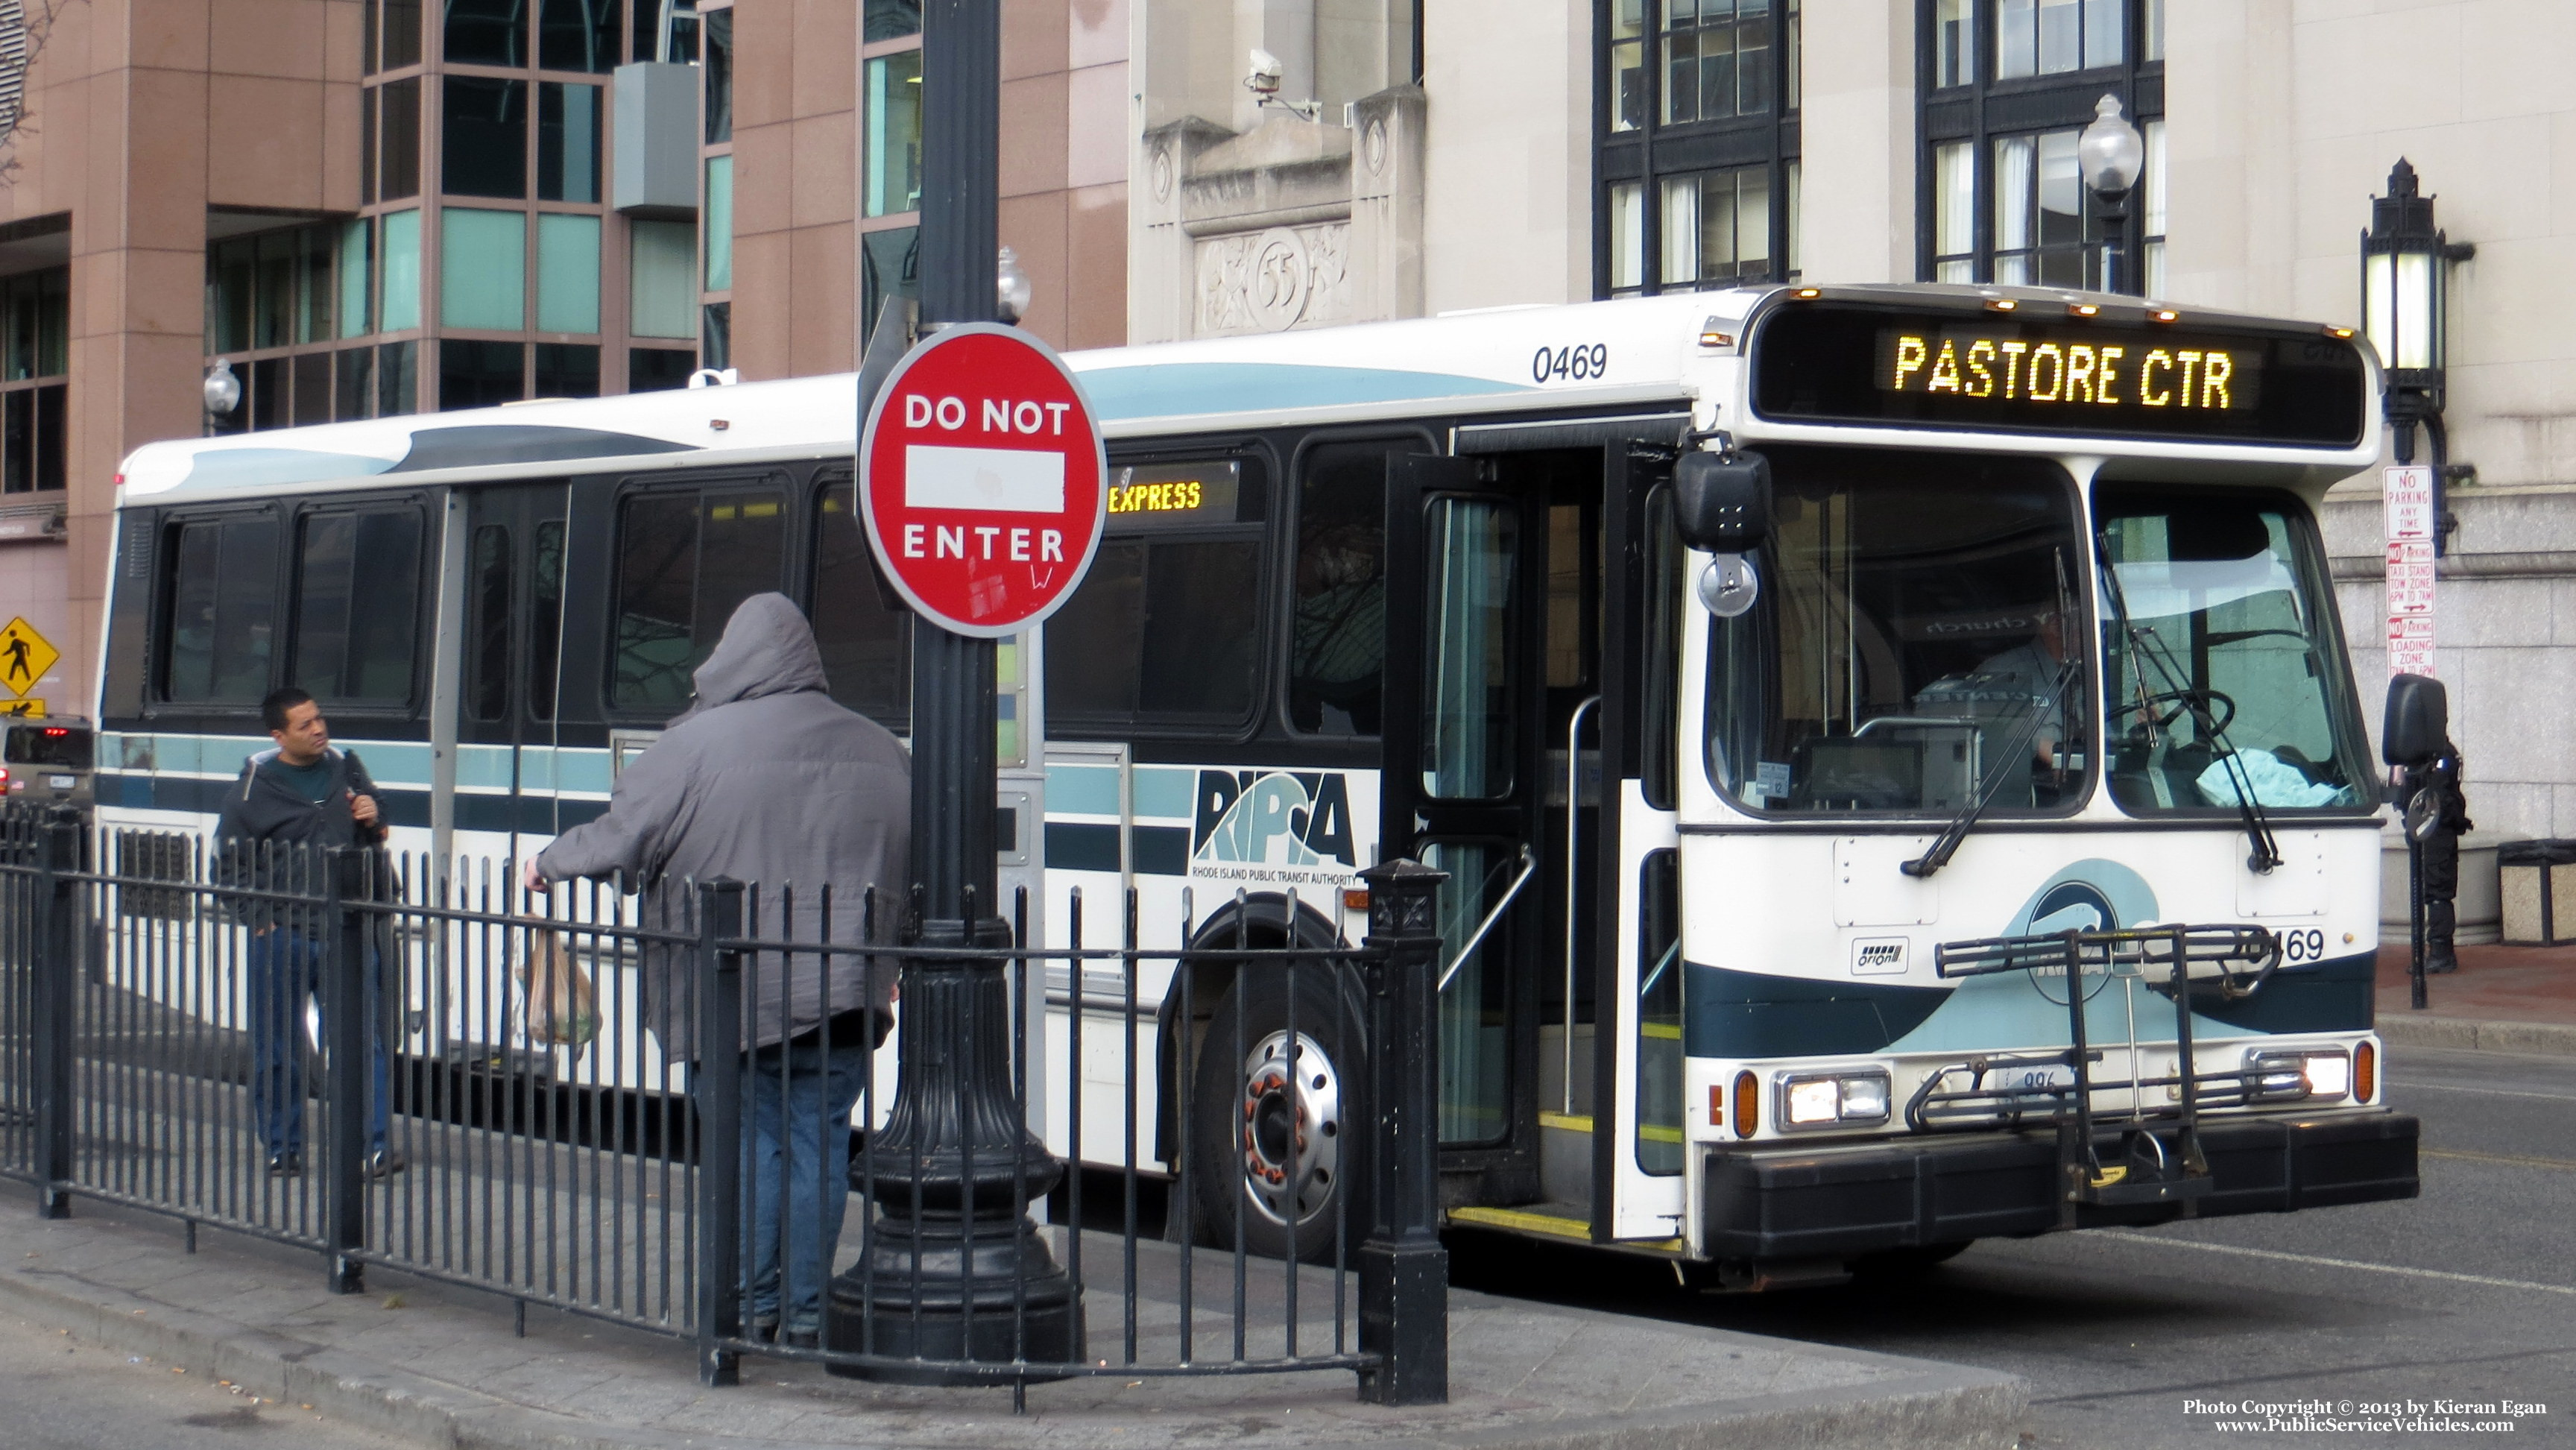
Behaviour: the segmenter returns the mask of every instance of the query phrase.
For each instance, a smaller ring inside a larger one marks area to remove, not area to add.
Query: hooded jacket
[[[659,930],[690,930],[695,883],[726,876],[754,885],[745,932],[770,941],[860,943],[865,891],[877,889],[876,941],[895,941],[908,871],[909,756],[889,731],[831,700],[812,629],[786,596],[765,592],[741,603],[709,658],[694,672],[696,702],[618,775],[607,813],[558,837],[536,860],[548,880],[622,875],[627,889],[645,892],[644,926]],[[870,974],[867,957],[762,954],[746,964],[757,984],[744,1021],[744,1049],[770,1045],[815,1029],[829,1016],[888,1005],[892,968]],[[639,955],[642,1016],[671,1060],[697,1059],[693,949],[647,950]]]
[[[319,897],[323,891],[323,852],[331,848],[373,846],[384,841],[384,799],[355,754],[326,745],[321,763],[327,768],[329,784],[324,799],[317,804],[268,767],[280,757],[279,749],[263,750],[247,758],[235,783],[223,797],[215,830],[215,879],[224,884]],[[263,926],[285,920],[293,913],[283,903],[237,898],[230,904],[246,925]],[[366,795],[376,800],[380,824],[370,829],[357,826],[352,809],[352,795]],[[316,929],[299,919],[297,930]]]

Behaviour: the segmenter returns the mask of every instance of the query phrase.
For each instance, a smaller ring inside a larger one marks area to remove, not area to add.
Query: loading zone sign
[[[59,659],[58,650],[21,617],[11,619],[6,628],[0,628],[0,686],[10,698],[24,697],[47,676]]]

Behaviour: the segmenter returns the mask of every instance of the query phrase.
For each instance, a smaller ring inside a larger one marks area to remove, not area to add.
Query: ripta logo
[[[1201,770],[1198,774],[1192,855],[1197,862],[1319,867],[1338,862],[1346,871],[1357,867],[1345,777],[1340,773]]]

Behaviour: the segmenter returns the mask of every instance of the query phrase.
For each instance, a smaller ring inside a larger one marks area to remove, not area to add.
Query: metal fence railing
[[[1256,935],[1243,899],[1216,930],[1184,919],[1177,948],[1143,949],[1133,894],[1105,915],[1071,892],[1057,945],[1031,940],[1025,898],[970,947],[903,944],[904,897],[736,883],[564,884],[530,897],[508,861],[239,847],[0,809],[0,1174],[36,1184],[52,1214],[85,1195],[315,1249],[345,1292],[377,1265],[694,1341],[708,1383],[732,1383],[740,1355],[801,1358],[856,1377],[939,1383],[1329,1370],[1355,1373],[1365,1398],[1405,1403],[1446,1398],[1445,1263],[1436,1236],[1433,871],[1400,861],[1372,869],[1371,933],[1360,947]]]

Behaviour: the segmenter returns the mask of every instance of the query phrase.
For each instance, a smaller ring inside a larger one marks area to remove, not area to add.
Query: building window
[[[441,211],[441,325],[448,328],[519,331],[525,324],[527,213],[448,207]]]
[[[865,0],[864,19],[864,41],[870,43],[908,38],[918,36],[921,30],[921,0]]]
[[[600,332],[601,217],[587,214],[544,213],[537,216],[537,331],[551,333],[594,334]]]
[[[1596,116],[1598,168],[1602,181],[1596,237],[1596,289],[1604,295],[1645,294],[1784,278],[1796,274],[1800,0],[1610,0],[1596,48],[1606,95]]]
[[[708,158],[705,165],[704,198],[706,276],[705,289],[710,292],[729,292],[732,283],[733,199],[733,157],[729,153]]]
[[[640,337],[694,338],[698,302],[695,259],[695,226],[690,222],[638,220],[630,223],[630,333]]]
[[[888,296],[917,300],[919,293],[918,226],[907,226],[862,233],[862,323],[873,330]]]
[[[875,217],[918,211],[921,180],[920,112],[920,53],[917,48],[867,60],[864,148],[864,216]]]
[[[2121,291],[2155,294],[2163,289],[2164,164],[2162,0],[1918,0],[1921,43],[1920,275],[1932,281],[2099,289],[2110,238],[2078,171],[2076,143],[2102,95],[2115,95],[2146,141],[2148,163],[2129,205],[2120,250],[2129,261],[2115,281]]]
[[[593,85],[546,82],[539,85],[538,196],[540,200],[595,204],[600,202],[601,88]]]
[[[69,269],[59,267],[0,279],[0,494],[61,490],[66,487],[68,370]]]
[[[409,349],[410,343],[344,345],[378,330],[378,321],[390,318],[390,330],[418,326],[418,211],[316,224],[214,241],[207,253],[206,364],[224,359],[242,384],[242,400],[231,413],[207,420],[211,432],[225,434],[410,412],[412,366],[397,356],[378,362],[389,349]],[[38,412],[37,459],[45,458],[43,414]],[[395,265],[379,269],[378,258],[390,256]]]
[[[544,70],[603,72],[613,70],[618,58],[619,0],[544,0],[539,13],[539,64]]]
[[[526,397],[523,343],[449,337],[441,340],[439,347],[438,408],[443,411],[494,406]]]

